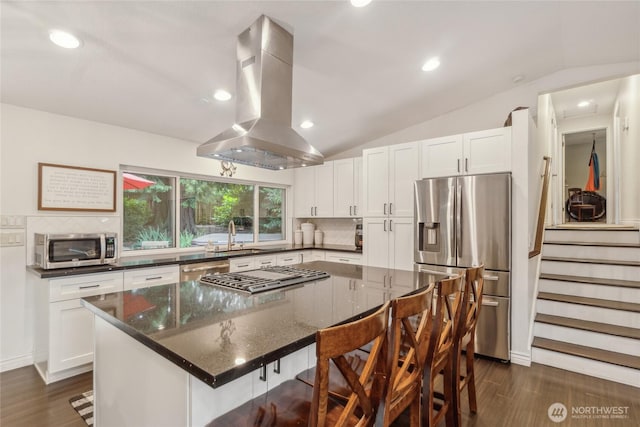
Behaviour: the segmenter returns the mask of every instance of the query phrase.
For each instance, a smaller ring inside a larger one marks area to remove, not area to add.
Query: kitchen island
[[[81,303],[95,314],[94,415],[97,427],[113,426],[176,425],[199,426],[290,378],[315,363],[315,332],[319,329],[362,317],[392,298],[410,293],[443,277],[411,271],[390,270],[318,261],[296,265],[302,268],[325,271],[331,277],[269,292],[250,295],[190,281],[85,298]]]

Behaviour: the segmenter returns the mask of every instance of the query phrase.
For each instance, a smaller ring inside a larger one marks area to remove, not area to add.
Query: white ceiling
[[[218,86],[234,91],[236,36],[264,13],[294,33],[293,126],[313,145],[328,156],[512,88],[515,75],[525,76],[520,85],[565,68],[640,61],[640,2],[552,2],[524,1],[492,2],[374,1],[366,8],[353,8],[348,1],[23,1],[1,1],[1,102],[82,118],[202,143],[229,127],[235,119],[234,102],[205,101]],[[47,41],[50,28],[68,29],[82,38],[83,47],[69,52]],[[443,65],[431,74],[419,70],[425,59],[437,54]],[[306,130],[297,128],[304,118],[314,120],[316,127]]]

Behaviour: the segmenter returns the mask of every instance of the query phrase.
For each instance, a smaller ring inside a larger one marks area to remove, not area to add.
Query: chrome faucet
[[[228,250],[231,250],[235,243],[236,229],[233,220],[230,220],[228,226]]]

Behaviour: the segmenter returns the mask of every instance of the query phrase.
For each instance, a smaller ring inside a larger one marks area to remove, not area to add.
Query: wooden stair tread
[[[617,336],[636,339],[640,339],[640,329],[633,328],[609,324],[559,316],[537,313],[535,320],[537,322],[566,327],[600,333]]]
[[[640,304],[593,298],[545,292],[538,292],[538,299],[584,305],[610,309],[620,310],[640,313]]]
[[[545,241],[544,244],[547,245],[556,245],[577,246],[600,247],[605,247],[628,248],[640,248],[640,243],[624,243],[602,242],[590,242],[568,241]]]
[[[533,347],[549,350],[590,359],[603,362],[640,370],[640,357],[585,346],[558,341],[539,337],[535,337],[532,344]]]
[[[578,276],[541,273],[540,275],[540,279],[581,283],[590,284],[610,286],[614,286],[636,288],[640,289],[640,281],[633,281],[614,279],[601,278]]]
[[[631,225],[625,226],[626,225],[608,226],[598,226],[595,225],[591,226],[555,226],[545,227],[545,230],[578,231],[640,231],[639,228]]]
[[[582,259],[561,257],[557,257],[543,256],[541,261],[566,262],[586,264],[602,264],[620,266],[640,266],[640,261],[609,260],[591,259]]]

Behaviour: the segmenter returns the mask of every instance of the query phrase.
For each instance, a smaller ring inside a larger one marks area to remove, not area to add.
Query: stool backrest
[[[329,384],[330,362],[334,363],[348,385],[350,395],[335,426],[344,426],[354,415],[359,418],[358,426],[372,425],[375,419],[376,412],[384,391],[386,380],[387,330],[389,322],[389,303],[387,302],[377,311],[361,319],[341,325],[319,330],[316,335],[316,348],[317,362],[309,426],[325,426],[329,395]],[[349,363],[344,355],[370,343],[372,344],[370,353],[359,375]]]
[[[484,265],[477,267],[468,268],[465,273],[465,281],[464,292],[462,298],[462,319],[459,323],[459,328],[457,334],[458,341],[471,332],[474,334],[482,302],[482,297],[484,281]]]
[[[462,276],[454,276],[437,282],[436,287],[437,297],[436,295],[435,314],[431,331],[427,363],[428,366],[435,365],[443,358],[448,356],[452,350],[456,332],[455,328],[460,320],[461,311],[462,281]]]

